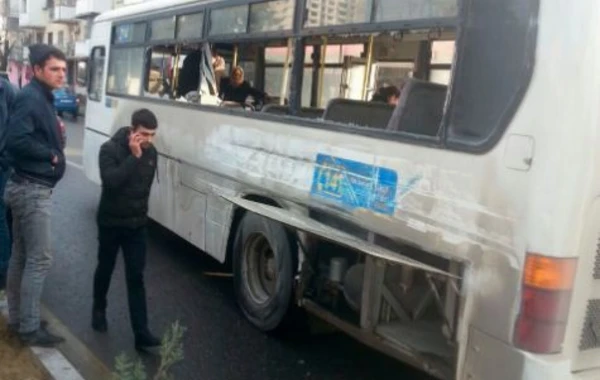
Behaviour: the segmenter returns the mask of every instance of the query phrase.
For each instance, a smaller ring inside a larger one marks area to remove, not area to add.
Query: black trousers
[[[105,311],[107,306],[107,295],[118,252],[122,250],[124,259],[130,319],[134,334],[139,335],[148,333],[147,310],[143,271],[145,267],[146,255],[146,227],[131,229],[120,227],[107,227],[99,226],[99,239],[98,262],[94,277],[94,311]]]

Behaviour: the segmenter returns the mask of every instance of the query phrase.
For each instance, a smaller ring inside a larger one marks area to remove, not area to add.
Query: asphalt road
[[[231,278],[211,276],[210,272],[228,272],[220,264],[160,227],[152,226],[150,230],[146,274],[147,293],[151,328],[159,335],[171,324],[178,319],[187,329],[184,341],[185,360],[174,368],[175,379],[228,379],[354,379],[429,379],[419,373],[340,334],[315,335],[285,340],[272,337],[258,332],[243,318],[234,301]],[[87,180],[80,167],[84,122],[74,123],[67,119],[68,144],[67,157],[71,163],[64,178],[54,191],[53,228],[55,262],[46,283],[43,301],[45,305],[94,355],[112,369],[116,355],[123,352],[136,356],[128,316],[123,266],[120,259],[114,274],[110,292],[108,313],[109,331],[106,335],[95,333],[90,326],[92,279],[96,261],[97,238],[94,217],[100,191],[99,187]],[[149,369],[156,365],[156,359],[143,355],[144,362]]]

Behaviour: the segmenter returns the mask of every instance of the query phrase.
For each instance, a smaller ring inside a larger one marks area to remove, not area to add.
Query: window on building
[[[64,31],[59,31],[57,35],[57,44],[59,47],[63,47],[64,43]]]
[[[51,32],[50,31],[47,35],[47,43],[48,45],[52,45],[54,44],[53,37],[53,33]]]

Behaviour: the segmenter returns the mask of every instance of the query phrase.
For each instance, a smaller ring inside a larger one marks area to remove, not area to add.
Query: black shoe
[[[92,315],[92,327],[95,331],[103,333],[107,331],[107,323],[106,316],[104,311],[93,310]]]
[[[31,333],[19,334],[22,342],[28,346],[48,347],[52,347],[65,341],[65,339],[59,336],[52,334],[45,329],[40,327],[38,330]]]
[[[159,349],[161,346],[161,340],[156,337],[149,332],[144,333],[136,335],[135,340],[135,349],[142,351],[153,351]]]

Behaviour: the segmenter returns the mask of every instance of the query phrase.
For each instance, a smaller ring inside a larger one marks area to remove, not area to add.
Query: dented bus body
[[[329,15],[326,0],[249,0],[157,1],[99,15],[93,26],[83,163],[88,177],[99,183],[98,149],[139,107],[151,108],[160,122],[156,143],[160,156],[150,207],[151,217],[218,260],[232,264],[237,300],[246,319],[265,332],[290,327],[295,307],[302,307],[366,344],[443,379],[596,379],[600,374],[600,271],[596,254],[600,217],[596,194],[600,188],[598,141],[600,82],[600,35],[596,30],[600,16],[600,3],[593,0],[491,0],[353,1]],[[243,67],[249,84],[269,94],[269,101],[233,104],[218,97],[221,83],[211,63],[214,56],[224,57],[227,77],[233,67]],[[394,84],[402,88],[397,106],[369,101],[378,87]],[[198,69],[194,94],[177,91],[189,67]]]

